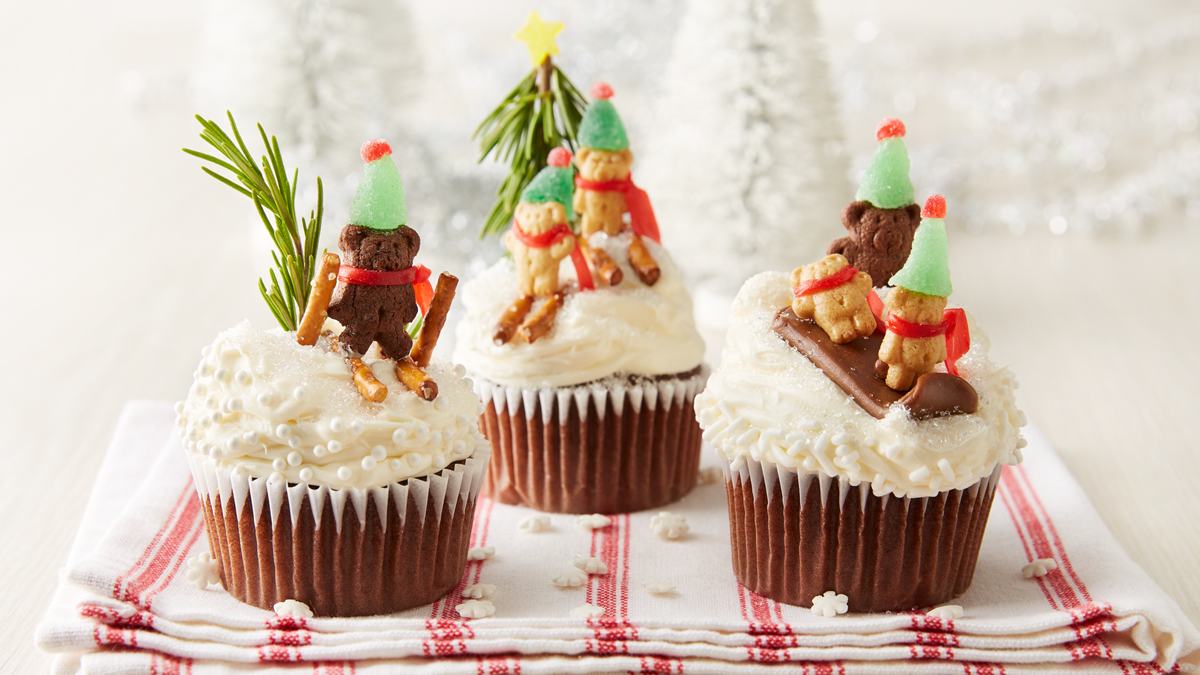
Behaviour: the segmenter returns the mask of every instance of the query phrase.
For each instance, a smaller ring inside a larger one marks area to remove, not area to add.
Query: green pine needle
[[[510,171],[495,193],[497,198],[483,226],[480,237],[502,233],[511,221],[521,193],[545,165],[549,151],[564,144],[574,153],[577,147],[576,134],[587,101],[557,66],[552,66],[549,91],[544,95],[537,94],[537,67],[511,91],[494,111],[488,115],[471,136],[480,140],[480,163],[490,155],[510,164]]]
[[[298,170],[293,171],[290,180],[275,136],[268,137],[260,124],[257,128],[266,153],[256,162],[243,140],[231,113],[227,112],[232,138],[216,122],[196,116],[202,127],[201,138],[220,153],[224,158],[185,148],[184,152],[232,173],[232,178],[218,173],[207,166],[201,167],[204,172],[251,199],[276,249],[271,253],[275,267],[269,270],[270,290],[260,277],[258,285],[261,295],[278,322],[286,330],[296,330],[308,300],[316,267],[316,249],[320,236],[323,211],[323,189],[321,178],[317,178],[318,205],[307,217],[297,220],[295,202],[298,180]]]

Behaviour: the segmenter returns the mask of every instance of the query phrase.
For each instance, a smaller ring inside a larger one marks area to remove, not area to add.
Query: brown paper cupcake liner
[[[190,458],[193,477],[203,508],[211,551],[219,564],[222,585],[231,595],[244,602],[270,611],[277,602],[292,599],[306,603],[317,616],[357,616],[392,613],[435,601],[458,584],[466,562],[476,497],[481,488],[490,451],[480,445],[471,457],[431,475],[367,489],[333,489],[251,477],[243,471],[225,469],[201,455]]]
[[[703,387],[708,374],[699,370],[662,378],[620,378],[570,387],[531,389],[506,386],[477,379],[476,390],[485,405],[480,424],[494,451],[485,490],[496,501],[559,513],[622,513],[654,508],[680,499],[695,486],[700,457],[701,432],[693,410],[694,397]]]
[[[819,473],[814,475],[747,459],[734,470],[728,460],[723,464],[730,520],[733,567],[739,581],[755,593],[787,604],[810,606],[814,597],[833,590],[848,597],[850,612],[897,611],[940,605],[966,591],[971,582],[1001,466],[969,488],[941,493],[935,497],[916,498],[876,497],[867,483],[852,487],[847,481]]]

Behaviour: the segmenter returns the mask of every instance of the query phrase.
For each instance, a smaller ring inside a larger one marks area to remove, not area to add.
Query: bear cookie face
[[[411,267],[420,247],[420,237],[414,229],[405,227],[394,230],[375,230],[355,224],[348,224],[343,229],[339,239],[339,247],[343,254],[345,264],[376,271],[398,271]]]
[[[529,234],[541,234],[548,231],[557,225],[567,221],[565,208],[562,204],[550,201],[538,204],[523,202],[519,203],[515,210],[515,220],[519,223],[522,230]]]
[[[911,251],[914,235],[921,221],[921,207],[915,204],[889,209],[875,207],[869,201],[855,201],[845,206],[841,215],[842,223],[851,235],[832,241],[826,253],[844,255],[853,266],[869,275],[876,286],[885,285],[903,266]]]
[[[582,147],[576,158],[576,162],[582,177],[588,180],[597,181],[606,181],[623,180],[630,175],[633,158],[633,153],[628,148],[617,151],[611,151]]]
[[[857,338],[871,335],[876,329],[876,322],[867,299],[872,287],[872,279],[868,274],[851,269],[846,258],[839,254],[832,254],[814,263],[797,268],[792,272],[790,281],[796,296],[792,303],[793,312],[801,319],[812,319],[824,330],[835,344],[845,344]]]

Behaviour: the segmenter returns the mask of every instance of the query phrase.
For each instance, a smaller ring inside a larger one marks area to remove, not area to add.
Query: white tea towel
[[[939,619],[917,612],[824,616],[757,596],[738,584],[732,573],[724,493],[719,483],[702,486],[666,509],[685,518],[690,530],[677,540],[659,538],[650,522],[657,512],[615,515],[606,526],[585,530],[573,516],[550,514],[550,528],[531,533],[521,522],[540,513],[480,499],[470,546],[494,548],[494,556],[469,562],[458,589],[437,603],[386,617],[305,619],[284,617],[240,603],[214,585],[203,591],[185,579],[188,559],[208,549],[204,524],[182,450],[160,424],[121,425],[106,464],[119,462],[122,447],[144,446],[153,434],[166,446],[152,465],[139,463],[147,478],[121,514],[85,515],[85,527],[109,527],[100,545],[71,563],[64,583],[80,590],[66,610],[56,602],[38,631],[39,645],[50,651],[76,653],[87,673],[235,672],[241,668],[310,661],[315,672],[378,673],[400,664],[417,673],[765,672],[784,662],[817,672],[1005,672],[1148,672],[1195,672],[1200,664],[1200,636],[1178,607],[1125,555],[1039,432],[1028,428],[1024,465],[1007,468],[997,492],[972,588],[953,603],[964,608],[961,619]],[[456,610],[466,587],[479,583],[494,585],[492,618],[461,620]],[[557,587],[551,580],[573,571],[582,558],[596,558],[608,573],[590,575],[577,587]],[[1045,576],[1025,579],[1021,569],[1032,560],[1052,558],[1058,567]],[[652,593],[654,580],[676,587],[670,593]],[[571,615],[588,604],[598,617]],[[169,424],[172,412],[164,405],[160,415]],[[97,493],[120,484],[97,484]]]

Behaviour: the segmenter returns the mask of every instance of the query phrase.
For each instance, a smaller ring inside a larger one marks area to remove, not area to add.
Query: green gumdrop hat
[[[625,128],[617,111],[608,99],[614,94],[611,88],[607,83],[599,82],[593,86],[590,92],[593,100],[586,110],[579,127],[578,136],[579,144],[583,147],[608,151],[619,151],[629,148],[629,143]]]
[[[407,225],[407,211],[401,178],[393,159],[391,147],[383,140],[371,140],[362,146],[361,155],[366,164],[349,211],[349,223],[375,230],[393,230]]]
[[[914,203],[914,189],[909,176],[910,161],[903,139],[906,129],[899,119],[889,118],[882,121],[877,130],[876,134],[879,144],[856,195],[856,200],[868,202],[878,208],[890,209],[902,207]]]
[[[923,219],[915,234],[910,255],[902,269],[890,279],[889,284],[927,295],[947,297],[953,292],[948,264],[948,241],[943,219],[945,215],[945,201],[941,195],[933,195],[927,201],[922,213]]]
[[[575,217],[573,209],[574,179],[574,171],[570,167],[572,157],[569,151],[560,147],[552,150],[547,159],[548,166],[544,167],[531,181],[521,194],[520,202],[538,204],[554,201],[564,206],[567,220],[571,221]]]

